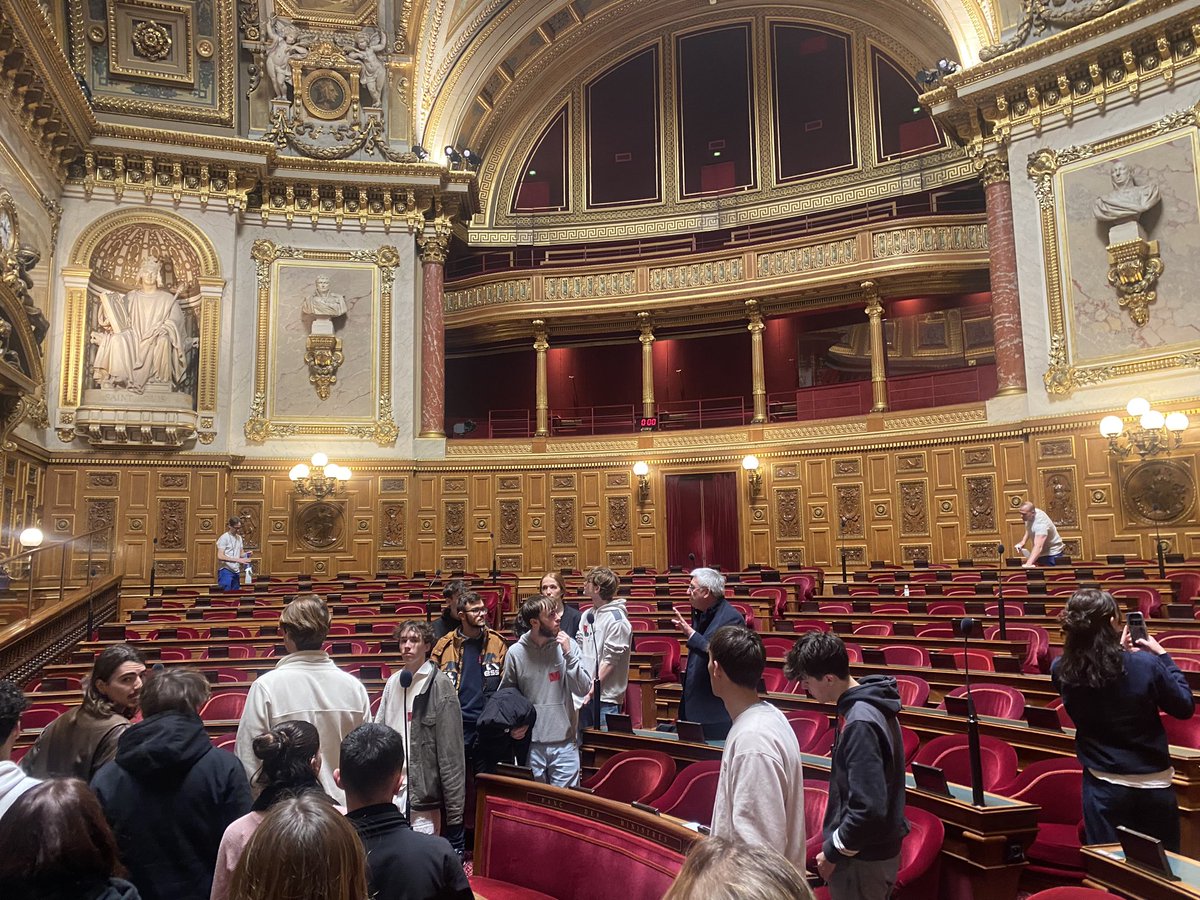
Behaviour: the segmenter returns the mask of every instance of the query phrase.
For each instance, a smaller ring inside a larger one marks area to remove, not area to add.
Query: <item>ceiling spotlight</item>
[[[412,151],[417,157],[419,161],[424,161],[428,159],[430,155],[428,150],[418,143],[412,147]]]
[[[467,165],[473,169],[477,170],[480,166],[482,161],[480,154],[472,151],[469,148],[462,151],[462,157]]]
[[[444,149],[447,159],[451,165],[460,164],[463,162],[463,155],[451,145],[447,145]]]
[[[959,64],[955,61],[944,58],[938,61],[937,68],[941,75],[949,75],[959,70]]]

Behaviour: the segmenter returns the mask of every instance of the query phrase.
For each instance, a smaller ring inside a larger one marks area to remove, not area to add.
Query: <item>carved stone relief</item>
[[[801,525],[799,509],[799,489],[792,488],[776,490],[776,507],[777,535],[780,540],[801,538]]]
[[[997,531],[995,504],[995,476],[985,475],[966,477],[969,514],[968,531],[972,533],[993,532]]]
[[[927,535],[929,531],[927,503],[927,484],[923,481],[899,482],[901,505],[901,513],[900,534],[906,536]]]
[[[1046,470],[1042,473],[1043,479],[1043,495],[1046,499],[1046,511],[1054,523],[1059,527],[1075,528],[1080,524],[1077,510],[1074,468]]]
[[[406,504],[401,501],[397,502],[384,504],[382,508],[383,516],[383,532],[381,538],[382,546],[388,548],[405,549],[406,539]]]
[[[620,497],[609,497],[607,502],[608,508],[608,539],[610,544],[627,544],[631,542],[631,534],[629,518],[629,497],[622,496]]]
[[[554,500],[554,543],[561,546],[574,544],[576,539],[575,510],[575,500],[568,498],[559,498]],[[574,482],[573,475],[570,479],[572,486]]]
[[[445,524],[443,546],[447,548],[466,548],[465,526],[466,508],[466,501],[446,501],[445,506]]]
[[[187,501],[182,499],[165,499],[159,501],[159,515],[158,528],[159,548],[163,550],[177,550],[185,548],[186,538]]]
[[[520,527],[521,511],[521,499],[505,499],[499,501],[499,512],[500,526],[498,540],[498,546],[505,547],[521,547],[521,531]]]

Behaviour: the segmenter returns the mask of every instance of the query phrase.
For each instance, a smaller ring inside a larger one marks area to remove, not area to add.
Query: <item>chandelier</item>
[[[343,490],[351,475],[350,470],[346,467],[329,462],[326,454],[319,452],[311,456],[311,466],[301,462],[290,470],[289,477],[294,484],[296,493],[301,496],[311,496],[321,499]]]
[[[1142,398],[1133,398],[1126,406],[1128,415],[1138,419],[1138,424],[1127,430],[1121,417],[1114,415],[1104,417],[1099,424],[1100,435],[1108,439],[1110,452],[1119,457],[1125,457],[1135,451],[1141,459],[1164,452],[1168,453],[1181,445],[1183,433],[1189,424],[1188,416],[1181,412],[1173,412],[1165,416],[1159,411],[1153,409],[1148,401]]]

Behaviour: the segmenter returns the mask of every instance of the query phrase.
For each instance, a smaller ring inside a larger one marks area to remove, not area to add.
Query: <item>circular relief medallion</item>
[[[303,104],[310,114],[320,119],[331,120],[342,118],[350,107],[351,95],[349,84],[338,71],[323,69],[311,73],[305,80],[302,96]]]
[[[212,57],[215,51],[213,43],[210,40],[202,39],[197,42],[196,47],[197,53],[203,58],[207,59]]]
[[[9,254],[16,251],[19,238],[17,213],[15,204],[6,193],[0,200],[0,254]]]
[[[1140,463],[1129,470],[1124,479],[1122,492],[1127,513],[1132,517],[1151,523],[1166,523],[1175,521],[1191,513],[1195,504],[1196,487],[1194,477],[1189,469],[1183,465],[1166,460],[1154,460]]]
[[[103,25],[93,24],[88,30],[88,37],[91,42],[95,44],[103,44],[107,38],[107,32]]]
[[[344,529],[344,518],[342,509],[338,505],[322,502],[307,504],[297,515],[297,532],[300,542],[308,548],[322,550],[333,547],[340,542]]]
[[[132,33],[132,42],[135,54],[149,61],[160,61],[166,58],[171,52],[172,40],[170,31],[162,25],[152,20],[137,21]]]

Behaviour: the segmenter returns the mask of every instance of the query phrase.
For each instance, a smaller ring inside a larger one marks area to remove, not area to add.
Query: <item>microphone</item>
[[[152,554],[152,563],[150,575],[149,592],[149,596],[153,597],[155,592],[156,570],[156,554],[158,538],[154,536],[152,543],[153,543]]]
[[[400,672],[399,681],[403,691],[404,727],[404,740],[406,756],[406,766],[411,766],[411,754],[409,750],[409,725],[410,713],[407,695],[413,681],[413,675],[411,671],[404,669]],[[405,819],[411,819],[411,793],[410,789],[411,777],[406,778],[405,792]],[[411,776],[411,772],[406,773]]]
[[[690,562],[694,563],[695,559],[695,554],[693,553],[689,553],[688,556],[689,562]]]
[[[978,717],[973,699],[970,676],[969,657],[969,638],[976,624],[976,620],[971,617],[964,617],[957,623],[964,642],[963,667],[964,665],[967,703],[968,752],[971,774],[972,800],[974,806],[985,807]]]
[[[999,636],[1001,640],[1007,640],[1006,619],[1006,612],[1003,591],[1003,574],[1005,546],[1001,543],[997,545],[999,557],[999,566],[1000,572],[997,583],[998,611]]]
[[[594,626],[595,620],[594,610],[589,610],[586,614],[586,621],[592,641],[594,658],[594,668],[592,690],[592,717],[595,729],[601,729],[600,702],[601,687],[599,676],[599,656],[595,630]]]

